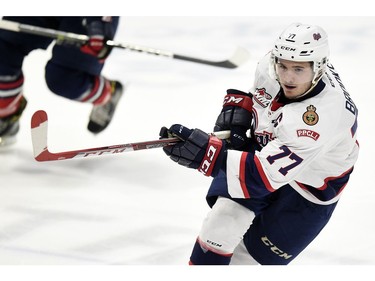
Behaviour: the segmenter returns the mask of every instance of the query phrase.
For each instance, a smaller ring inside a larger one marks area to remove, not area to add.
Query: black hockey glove
[[[160,131],[160,138],[177,137],[181,139],[181,141],[174,145],[163,147],[164,152],[174,161],[183,166],[190,168],[197,169],[206,176],[216,176],[220,169],[225,163],[226,155],[225,142],[212,135],[207,134],[199,129],[189,129],[179,124],[174,124],[168,130],[166,127],[162,127]]]
[[[252,116],[252,106],[253,108],[252,94],[233,89],[228,89],[227,94],[224,98],[223,106],[222,110],[217,119],[214,128],[214,132],[226,130],[231,130],[230,139],[230,145],[227,147],[237,150],[246,150],[250,143],[250,138],[247,137],[247,131],[251,128]]]
[[[113,48],[113,47],[106,45],[107,40],[112,39],[114,35],[110,23],[100,20],[94,20],[96,21],[86,22],[87,32],[89,38],[88,42],[81,47],[81,51],[96,57],[100,60],[103,61],[108,57]]]

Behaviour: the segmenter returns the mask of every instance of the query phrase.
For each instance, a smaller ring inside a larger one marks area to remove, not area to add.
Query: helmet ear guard
[[[313,62],[313,68],[314,76],[312,80],[312,84],[315,85],[320,79],[324,73],[328,62],[329,52],[328,37],[325,31],[321,28],[322,27],[298,23],[293,23],[283,31],[275,42],[274,47],[271,53],[271,68],[270,66],[271,75],[277,79],[277,76],[275,72],[275,64],[278,58],[298,62]]]

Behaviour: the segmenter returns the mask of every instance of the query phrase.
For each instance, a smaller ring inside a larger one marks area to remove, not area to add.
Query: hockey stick
[[[176,54],[170,51],[152,48],[143,46],[119,43],[111,40],[107,40],[106,45],[114,47],[144,53],[186,61],[219,67],[233,69],[231,68],[236,68],[246,62],[249,58],[249,52],[245,49],[241,47],[238,47],[232,56],[228,59],[221,61],[214,61]],[[0,28],[10,31],[19,32],[48,37],[55,39],[59,43],[67,43],[81,45],[85,44],[90,39],[87,35],[71,33],[62,31],[34,26],[6,20],[0,20]]]
[[[89,148],[77,150],[60,152],[53,153],[48,150],[47,138],[48,130],[48,117],[46,111],[40,110],[34,113],[31,120],[31,134],[34,157],[38,162],[61,160],[65,160],[75,158],[84,158],[95,155],[98,156],[111,154],[115,154],[132,151],[156,148],[160,148],[169,145],[173,145],[180,141],[177,137],[171,138],[167,138],[143,142],[132,143],[92,148]],[[224,131],[215,133],[221,140],[229,137],[229,131]]]

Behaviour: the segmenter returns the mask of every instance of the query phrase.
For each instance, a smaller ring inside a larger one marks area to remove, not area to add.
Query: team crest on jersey
[[[312,106],[314,105],[310,105],[307,107],[307,111],[303,114],[303,120],[307,125],[312,126],[318,123],[319,119],[319,117],[317,113],[316,112],[316,107]]]
[[[266,92],[265,88],[259,88],[261,89],[256,89],[255,93],[253,95],[254,99],[258,104],[264,108],[265,108],[270,104],[272,97],[271,95]]]

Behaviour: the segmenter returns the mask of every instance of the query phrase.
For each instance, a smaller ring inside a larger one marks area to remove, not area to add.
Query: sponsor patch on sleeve
[[[316,141],[320,136],[320,134],[312,130],[306,129],[298,129],[297,132],[297,136],[300,137],[307,137],[311,138]]]

